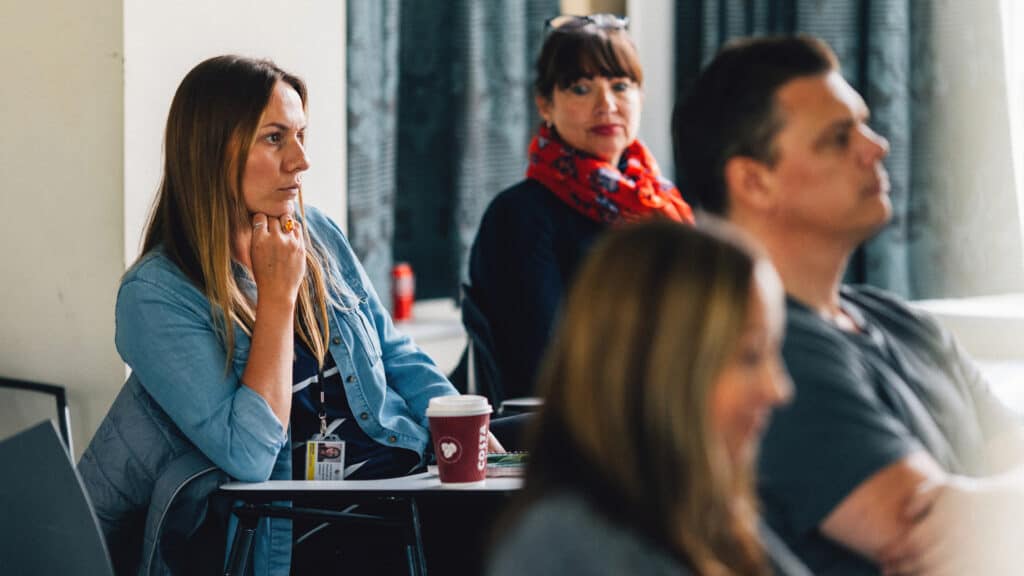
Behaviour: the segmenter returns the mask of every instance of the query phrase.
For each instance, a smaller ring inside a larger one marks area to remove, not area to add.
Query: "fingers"
[[[913,536],[917,535],[911,530],[901,538],[899,542],[892,546],[881,555],[880,562],[883,568],[883,573],[887,576],[917,574],[923,551],[919,549],[918,540]]]
[[[276,235],[279,234],[290,235],[296,238],[301,237],[301,224],[290,214],[279,217],[269,216],[263,213],[255,213],[252,218],[252,228],[254,235],[262,233],[264,236],[272,233]]]
[[[903,564],[908,557],[912,556],[912,538],[911,540],[912,529],[908,529],[895,541],[886,546],[878,555],[877,559],[879,563],[887,567],[895,567]]]
[[[269,232],[268,221],[267,215],[262,213],[255,213],[252,218],[252,224],[253,234],[265,234]]]
[[[505,449],[495,436],[490,432],[488,432],[488,451],[492,453],[506,453]]]
[[[272,299],[278,296],[289,299],[293,297],[305,274],[305,244],[299,233],[299,226],[293,215],[288,214],[278,217],[256,212],[252,217],[253,226],[252,239],[249,250],[252,273],[261,298],[268,297]],[[291,232],[284,230],[290,226]]]
[[[278,217],[269,216],[267,217],[268,225],[268,231],[271,235],[276,237],[281,235],[281,223]]]
[[[884,567],[884,574],[889,575],[904,575],[917,573],[921,556],[928,551],[924,544],[928,541],[929,521],[934,519],[928,517],[926,512],[931,510],[931,506],[924,507],[914,501],[913,495],[902,513],[907,517],[909,525],[907,530],[894,542],[881,552],[879,560]],[[911,516],[908,512],[913,504],[915,514]]]
[[[950,555],[949,547],[936,545],[915,555],[906,557],[892,562],[888,562],[883,565],[883,575],[888,576],[899,576],[932,575],[941,574],[944,570],[954,566],[954,562]]]
[[[902,512],[904,518],[910,525],[906,533],[894,544],[888,547],[881,555],[880,561],[883,566],[883,573],[888,576],[899,575],[933,574],[940,567],[949,560],[946,543],[950,524],[947,512],[937,505],[939,498],[944,492],[944,484],[939,481],[929,481],[921,484],[907,501]]]
[[[911,496],[905,506],[903,512],[904,518],[908,521],[916,521],[928,513],[942,492],[943,482],[935,480],[922,482]]]

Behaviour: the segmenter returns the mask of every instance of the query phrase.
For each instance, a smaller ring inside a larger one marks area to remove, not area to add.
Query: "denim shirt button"
[[[397,442],[397,437],[393,435],[388,437],[388,441],[389,443],[393,443]]]
[[[356,381],[356,375],[352,374],[350,374],[346,379],[346,380],[348,383],[352,383]]]
[[[360,419],[365,420],[366,420],[370,417],[369,416],[367,412],[362,412],[360,415]]]
[[[332,340],[333,344],[337,345],[341,343],[341,338],[337,336],[335,336]]]

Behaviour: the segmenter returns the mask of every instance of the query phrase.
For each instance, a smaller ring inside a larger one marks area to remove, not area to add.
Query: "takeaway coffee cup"
[[[429,419],[431,434],[438,466],[438,472],[442,485],[453,487],[467,487],[483,484],[485,479],[488,447],[488,431],[491,408],[486,397],[473,395],[435,397],[430,400],[426,413]]]

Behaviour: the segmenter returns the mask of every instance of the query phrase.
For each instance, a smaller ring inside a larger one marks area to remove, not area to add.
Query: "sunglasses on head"
[[[629,21],[628,17],[605,13],[600,14],[584,15],[561,15],[550,18],[545,21],[545,32],[561,29],[567,30],[569,29],[580,28],[591,25],[601,28],[610,29],[628,29]]]

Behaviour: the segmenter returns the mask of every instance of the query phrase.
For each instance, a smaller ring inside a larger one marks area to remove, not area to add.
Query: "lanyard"
[[[317,403],[317,416],[320,421],[320,438],[326,437],[327,427],[326,421],[325,398],[325,385],[322,364],[318,363],[317,369],[316,386],[317,386],[315,396]]]

